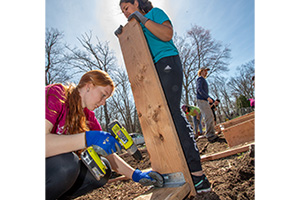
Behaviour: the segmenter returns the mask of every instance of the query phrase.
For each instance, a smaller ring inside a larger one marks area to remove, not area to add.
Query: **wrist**
[[[83,138],[84,142],[84,146],[87,147],[89,147],[87,145],[86,132],[84,132],[83,134],[84,140]]]
[[[97,131],[87,131],[85,132],[84,133],[84,141],[85,147],[89,147],[89,146],[93,145],[96,140],[97,136],[95,133]]]
[[[138,11],[137,10],[136,14],[142,24],[145,25],[145,24],[149,19],[142,14]]]
[[[141,22],[144,26],[146,23],[149,19],[143,16],[142,20],[141,18]]]
[[[136,168],[132,175],[132,180],[136,182],[139,182],[140,178],[140,174],[143,172],[137,168],[137,170]]]

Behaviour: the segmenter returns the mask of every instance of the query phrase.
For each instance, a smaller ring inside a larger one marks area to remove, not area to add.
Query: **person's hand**
[[[144,26],[145,24],[149,19],[143,16],[139,11],[136,11],[134,12],[128,17],[128,21],[129,21],[133,18],[135,18],[138,22],[143,24]]]
[[[210,102],[208,103],[213,103],[214,102],[213,99],[212,99],[209,97],[206,99]]]
[[[118,29],[113,33],[118,37],[118,35],[122,33],[123,26],[121,24]]]
[[[132,176],[132,180],[136,182],[138,182],[144,186],[148,186],[153,185],[157,187],[163,187],[164,180],[162,175],[157,172],[153,171],[152,170],[147,172],[143,172],[138,169],[136,169],[133,174]]]
[[[196,116],[196,119],[199,120],[200,120],[200,116],[199,112]]]
[[[106,156],[115,152],[121,152],[121,147],[119,143],[110,133],[101,131],[86,131],[86,136],[85,134],[87,147],[92,146],[97,153],[103,156]]]

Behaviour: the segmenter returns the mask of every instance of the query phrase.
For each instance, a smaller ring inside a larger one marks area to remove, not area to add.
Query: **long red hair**
[[[78,85],[76,86],[73,84],[65,85],[59,84],[64,87],[65,97],[65,101],[62,103],[66,103],[68,109],[68,113],[66,117],[66,120],[64,128],[68,131],[68,134],[74,134],[84,132],[89,130],[89,129],[83,109],[81,101],[81,97],[79,93],[79,89],[85,86],[86,84],[91,83],[96,86],[106,86],[110,85],[112,87],[112,91],[114,91],[115,87],[113,82],[109,75],[105,71],[99,70],[93,70],[86,73],[82,76]],[[46,100],[48,100],[48,91],[47,93]],[[48,90],[49,91],[50,87]]]

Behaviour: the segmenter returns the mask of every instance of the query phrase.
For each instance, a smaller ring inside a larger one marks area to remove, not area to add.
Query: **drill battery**
[[[92,146],[89,147],[81,153],[81,159],[86,166],[92,174],[98,181],[106,174],[106,170],[107,168],[105,164],[98,155]]]

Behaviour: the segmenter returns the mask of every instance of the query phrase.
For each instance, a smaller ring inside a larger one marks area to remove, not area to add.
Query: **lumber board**
[[[247,114],[236,118],[228,121],[221,124],[220,125],[221,130],[225,128],[227,128],[231,126],[233,126],[237,124],[241,123],[250,119],[256,118],[255,117],[255,111],[252,112]]]
[[[222,158],[223,158],[240,153],[244,152],[249,150],[250,146],[254,144],[253,143],[243,146],[227,150],[210,155],[205,155],[201,156],[201,162],[203,162],[215,160]]]
[[[132,90],[138,115],[151,163],[152,169],[162,174],[178,172],[182,172],[187,183],[193,185],[192,180],[181,146],[162,88],[145,38],[140,25],[134,18],[123,27],[122,33],[118,35],[122,53]],[[190,196],[194,196],[197,194],[193,186],[191,190]]]
[[[254,135],[255,123],[255,119],[251,119],[246,121],[224,129],[222,131],[227,142],[229,147],[237,146],[246,142],[254,141]]]
[[[188,194],[190,192],[190,188],[189,184],[185,183],[185,184],[179,187],[173,188],[153,188],[133,200],[181,200],[185,198]]]

